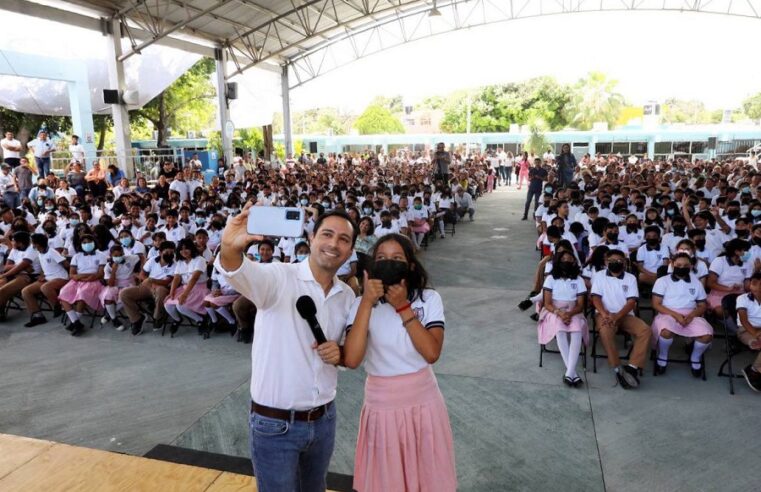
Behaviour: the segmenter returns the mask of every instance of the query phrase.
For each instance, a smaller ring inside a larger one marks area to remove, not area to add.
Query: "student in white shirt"
[[[658,269],[666,265],[669,258],[668,248],[661,244],[660,229],[656,226],[649,226],[645,228],[644,234],[645,244],[639,247],[637,251],[636,257],[638,269],[638,281],[644,284],[653,285],[657,279]]]
[[[625,270],[626,254],[618,249],[610,249],[606,256],[607,269],[593,275],[591,292],[593,305],[597,311],[595,323],[608,359],[608,364],[613,370],[619,384],[625,389],[637,388],[639,384],[638,370],[646,364],[651,332],[647,324],[632,313],[639,296],[636,278]],[[614,335],[620,329],[632,335],[634,345],[628,364],[622,366]]]
[[[666,373],[669,350],[675,335],[686,337],[694,340],[692,352],[690,357],[693,377],[701,377],[703,373],[702,360],[703,353],[708,348],[713,337],[713,328],[703,317],[706,307],[706,295],[703,286],[692,273],[693,260],[687,253],[677,253],[672,261],[673,273],[659,278],[653,287],[652,294],[653,309],[658,313],[652,322],[653,338],[657,340],[657,357],[655,369],[656,375]]]
[[[362,362],[368,375],[356,449],[353,488],[359,491],[390,490],[423,490],[454,491],[457,486],[452,435],[446,407],[431,366],[439,359],[443,345],[445,324],[443,304],[438,293],[427,286],[427,275],[422,265],[414,256],[414,248],[408,238],[395,234],[382,237],[374,249],[372,275],[365,274],[363,297],[355,300],[349,318],[344,353],[346,367],[357,368]],[[420,422],[426,422],[430,431],[426,440],[415,438],[424,432]]]
[[[747,283],[753,272],[753,266],[750,262],[751,257],[750,250],[750,243],[740,239],[733,239],[725,243],[724,254],[716,258],[710,265],[708,278],[706,282],[706,287],[710,292],[707,297],[708,306],[719,317],[724,317],[721,302],[724,296],[730,294],[741,294],[746,291]]]
[[[115,245],[110,248],[110,256],[104,270],[104,277],[106,281],[106,286],[102,290],[100,294],[100,300],[106,311],[106,315],[102,318],[101,323],[104,324],[109,320],[117,331],[123,331],[125,328],[118,316],[117,311],[122,308],[118,303],[120,291],[128,287],[134,286],[136,281],[135,270],[138,269],[141,263],[141,257],[135,254],[129,254],[122,245]],[[129,234],[126,230],[122,234]]]
[[[209,338],[213,325],[218,325],[220,315],[233,335],[236,330],[236,320],[229,309],[236,300],[240,298],[240,294],[230,285],[226,277],[220,274],[219,270],[215,267],[211,275],[212,284],[211,291],[204,299],[204,306],[209,318],[204,318],[201,329],[204,339]]]
[[[40,276],[21,291],[25,306],[31,317],[29,322],[23,326],[31,327],[47,323],[47,320],[39,307],[38,296],[43,295],[55,310],[53,317],[60,316],[61,309],[58,298],[58,292],[67,282],[69,277],[68,270],[68,261],[59,251],[49,245],[48,237],[44,234],[32,234],[31,239],[32,246],[37,252],[41,270]]]
[[[96,249],[95,237],[89,234],[83,234],[80,239],[81,243],[71,261],[69,275],[70,279],[60,291],[59,296],[63,309],[72,323],[65,328],[70,331],[73,336],[80,336],[85,330],[80,318],[86,304],[94,312],[100,307],[99,295],[102,288],[101,281],[104,277],[104,271],[107,259],[107,255]]]
[[[761,347],[761,272],[755,272],[748,283],[750,292],[739,296],[736,302],[738,332],[737,336],[740,341],[752,350],[759,351]],[[751,389],[756,392],[761,392],[761,351],[756,357],[753,363],[745,367],[742,372],[745,379]]]
[[[30,233],[23,231],[18,231],[12,234],[11,244],[12,248],[0,273],[0,317],[4,317],[6,303],[21,292],[28,285],[35,281],[41,270],[37,251],[30,246]]]
[[[169,295],[165,303],[167,314],[174,320],[170,326],[170,334],[174,335],[179,327],[182,315],[197,323],[201,322],[206,311],[204,305],[204,298],[210,293],[207,284],[207,263],[199,253],[194,241],[189,237],[178,242],[177,255],[177,263],[170,289]]]
[[[575,256],[569,252],[561,252],[554,255],[552,271],[544,280],[543,289],[543,306],[539,316],[539,322],[537,326],[539,343],[545,345],[555,338],[566,369],[563,381],[567,386],[576,387],[584,383],[575,370],[579,357],[582,341],[586,344],[588,337],[588,328],[584,312],[584,308],[587,290]]]
[[[422,198],[416,197],[413,203],[413,208],[409,213],[412,219],[411,230],[416,247],[418,248],[422,247],[423,240],[430,229],[429,216],[428,209],[424,208]]]
[[[380,217],[381,218],[380,225],[376,227],[375,231],[375,235],[379,238],[386,235],[391,234],[396,234],[400,233],[400,231],[397,223],[393,221],[392,215],[389,211],[385,210],[381,212]]]

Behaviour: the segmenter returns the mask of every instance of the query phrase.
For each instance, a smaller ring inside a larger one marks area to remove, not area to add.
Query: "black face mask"
[[[639,228],[640,227],[636,224],[627,224],[627,226],[626,227],[628,232],[636,232]]]
[[[680,226],[682,225],[678,226],[673,226],[674,233],[679,236],[684,236],[686,226]]]
[[[646,241],[647,245],[651,247],[655,247],[659,246],[661,241],[660,240],[659,238],[649,238],[651,239],[646,239]]]
[[[610,242],[617,242],[619,234],[617,233],[608,233],[607,232],[606,237]]]
[[[45,233],[50,237],[51,237],[55,236],[56,230],[56,228],[54,227],[47,227],[49,228],[44,228]]]
[[[612,263],[608,264],[608,268],[610,272],[616,275],[620,274],[624,269],[624,264],[620,262],[614,262],[616,263]]]
[[[578,266],[575,263],[563,261],[564,262],[559,262],[558,267],[560,273],[565,277],[574,278],[578,276],[579,270]]]
[[[706,244],[706,240],[704,239],[698,239],[694,240],[695,245],[700,249],[704,248]]]
[[[736,210],[731,210],[733,211],[728,211],[727,214],[728,218],[732,219],[732,220],[736,219],[740,216],[740,212]]]
[[[744,239],[748,237],[750,231],[746,230],[737,230],[735,231],[738,237],[738,238],[742,238]]]
[[[673,269],[673,273],[678,277],[683,278],[687,278],[690,272],[690,267],[676,267]]]
[[[171,263],[173,261],[174,257],[174,253],[164,253],[161,255],[163,260],[167,263]]]
[[[382,221],[382,227],[387,228],[389,228],[391,225],[391,221]]]
[[[372,270],[372,278],[381,280],[384,286],[396,285],[406,278],[408,271],[408,264],[404,262],[396,260],[379,260],[374,263]]]

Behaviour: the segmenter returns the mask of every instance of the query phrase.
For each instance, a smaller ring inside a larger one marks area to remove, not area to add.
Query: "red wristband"
[[[411,307],[411,305],[409,302],[401,307],[397,309],[396,308],[396,313],[400,313]]]

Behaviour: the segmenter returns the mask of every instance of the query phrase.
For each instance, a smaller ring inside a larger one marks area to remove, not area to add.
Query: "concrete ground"
[[[435,369],[447,403],[454,434],[461,491],[527,490],[532,491],[636,491],[742,491],[759,490],[756,465],[761,451],[761,395],[754,394],[738,379],[736,396],[729,396],[727,379],[716,377],[724,342],[718,341],[708,355],[708,381],[693,380],[686,365],[672,366],[665,377],[653,378],[648,369],[640,390],[627,392],[616,386],[602,359],[597,375],[587,370],[583,388],[571,389],[561,384],[562,362],[558,355],[546,355],[543,369],[539,367],[535,323],[515,307],[529,289],[538,257],[533,245],[536,236],[532,224],[520,221],[524,193],[510,189],[479,199],[475,223],[461,223],[455,236],[436,241],[422,256],[445,302],[447,323],[445,350]],[[247,410],[250,348],[220,334],[205,342],[188,330],[172,340],[150,332],[136,338],[104,327],[74,340],[56,322],[31,329],[22,328],[27,314],[14,311],[0,329],[0,432],[141,455],[159,443],[248,457]],[[330,471],[351,474],[364,377],[362,370],[342,372],[339,380],[337,445]]]

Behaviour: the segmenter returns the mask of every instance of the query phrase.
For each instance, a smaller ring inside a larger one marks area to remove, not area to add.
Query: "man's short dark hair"
[[[319,216],[315,222],[313,233],[316,235],[323,223],[325,219],[332,217],[336,217],[344,219],[350,223],[352,228],[352,247],[354,246],[358,235],[358,227],[347,213],[343,210],[333,210],[330,212],[326,213]]]

